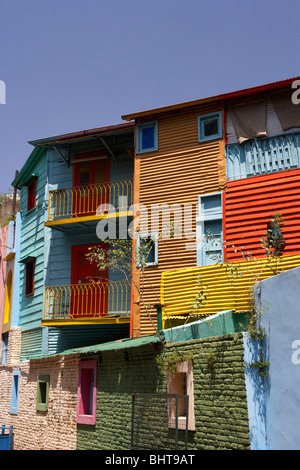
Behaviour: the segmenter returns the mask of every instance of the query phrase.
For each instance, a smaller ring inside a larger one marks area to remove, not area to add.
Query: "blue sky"
[[[16,170],[20,170],[31,152],[30,140],[122,122],[121,116],[128,113],[182,102],[299,76],[299,27],[300,5],[298,0],[226,0],[151,0],[0,0],[0,79],[6,83],[6,104],[0,104],[0,193],[9,189]]]

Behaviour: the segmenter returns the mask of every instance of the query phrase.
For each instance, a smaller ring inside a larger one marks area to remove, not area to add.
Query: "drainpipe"
[[[156,308],[157,312],[157,328],[158,332],[162,330],[162,309],[163,305],[161,304],[155,304],[154,307]]]

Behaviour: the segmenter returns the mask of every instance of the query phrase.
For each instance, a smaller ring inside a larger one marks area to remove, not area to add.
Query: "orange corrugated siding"
[[[224,146],[222,140],[198,144],[197,116],[219,110],[216,106],[209,105],[202,108],[198,107],[188,110],[159,116],[158,125],[158,151],[141,155],[137,155],[139,171],[139,202],[147,207],[150,212],[151,204],[181,204],[193,204],[193,223],[192,228],[195,232],[196,206],[198,202],[198,195],[223,190],[225,185],[225,169]],[[159,242],[158,266],[146,268],[145,273],[147,277],[143,298],[146,304],[159,303],[161,276],[162,272],[171,269],[181,269],[196,266],[196,249],[186,250],[186,238],[177,240],[167,240]],[[140,306],[140,335],[153,334],[153,328],[141,303]],[[150,311],[156,324],[156,309],[151,307]],[[155,119],[154,115],[149,120]]]
[[[282,232],[286,242],[286,246],[284,252],[285,255],[300,253],[300,169],[275,173],[264,176],[259,176],[227,183],[225,198],[226,241],[230,244],[234,244],[238,248],[242,247],[243,251],[249,251],[255,256],[262,256],[264,252],[261,247],[260,240],[267,230],[267,223],[276,212],[280,213],[285,223]],[[235,259],[240,257],[240,253],[234,253],[233,248],[227,248],[227,254],[230,259]]]

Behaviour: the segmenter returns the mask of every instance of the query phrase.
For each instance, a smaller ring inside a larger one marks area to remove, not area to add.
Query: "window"
[[[77,404],[77,423],[84,424],[89,424],[93,425],[96,424],[96,395],[97,387],[96,389],[97,381],[97,360],[88,360],[80,362],[79,367],[78,387]]]
[[[36,207],[36,194],[37,184],[37,180],[35,177],[28,185],[28,196],[27,207],[27,211],[29,211]]]
[[[10,413],[13,414],[18,414],[19,391],[20,387],[21,370],[13,370],[12,380],[11,401]]]
[[[8,345],[8,333],[4,333],[2,338],[3,338],[2,346],[1,363],[2,365],[6,365],[7,363]]]
[[[222,138],[222,116],[221,112],[214,113],[198,117],[198,138],[199,142],[208,141],[210,140]]]
[[[37,390],[36,409],[39,411],[47,411],[48,409],[49,390],[50,386],[50,376],[48,375],[42,375],[38,377],[37,384]]]
[[[34,280],[35,262],[35,258],[31,258],[26,262],[25,267],[26,282],[25,291],[26,296],[30,296],[34,294]]]
[[[138,234],[137,241],[137,264],[140,268],[143,264],[146,267],[158,265],[158,233],[148,233],[146,234]]]
[[[169,372],[168,381],[168,394],[175,395],[168,398],[168,422],[169,428],[176,428],[176,407],[177,409],[178,417],[178,429],[186,429],[186,425],[189,430],[195,430],[194,403],[193,378],[193,366],[191,361],[177,363],[177,369],[174,375]],[[185,422],[188,417],[188,423]],[[176,399],[177,401],[177,406],[176,405]]]
[[[147,122],[137,125],[137,143],[137,153],[142,153],[154,151],[158,150],[158,124],[156,120],[151,122]]]
[[[197,252],[197,266],[203,266],[216,263],[223,260],[223,229],[222,216],[223,212],[222,207],[222,193],[215,193],[213,194],[198,196],[199,215],[196,219]]]

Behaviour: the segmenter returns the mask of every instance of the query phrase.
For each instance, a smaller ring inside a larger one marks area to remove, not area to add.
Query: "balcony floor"
[[[123,211],[109,214],[101,215],[94,215],[83,217],[73,217],[61,219],[53,220],[45,222],[45,226],[60,231],[64,232],[69,230],[80,229],[85,228],[86,229],[94,227],[97,222],[103,219],[108,218],[133,217],[133,211]]]
[[[55,319],[55,318],[47,320],[43,319],[41,323],[42,326],[60,326],[91,325],[95,324],[100,325],[109,325],[130,324],[130,316],[117,316],[109,315],[103,317],[97,318],[89,317],[91,318],[86,317],[80,318],[73,318]]]

